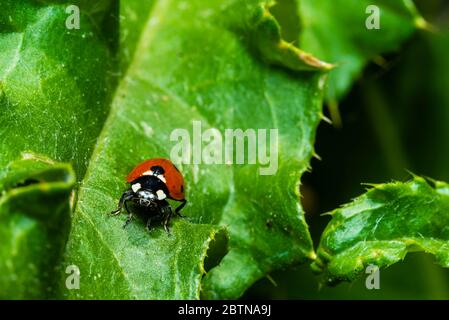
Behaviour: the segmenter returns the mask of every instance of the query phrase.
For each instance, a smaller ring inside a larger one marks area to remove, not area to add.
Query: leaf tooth
[[[333,124],[332,120],[327,117],[323,114],[321,114],[321,119],[325,122],[331,125],[333,125]]]
[[[271,2],[266,3],[262,3],[260,9],[262,11],[256,13],[254,20],[254,26],[252,34],[253,43],[268,63],[279,65],[295,71],[318,71],[327,72],[333,69],[335,65],[322,61],[313,55],[298,48],[283,39],[282,40],[280,27],[277,21],[270,11]]]

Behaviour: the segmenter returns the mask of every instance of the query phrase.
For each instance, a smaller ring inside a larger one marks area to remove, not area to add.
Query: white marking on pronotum
[[[142,175],[153,175],[153,171],[151,170],[150,170],[143,172]]]
[[[166,183],[166,180],[164,176],[162,175],[155,175],[153,171],[151,170],[147,170],[149,171],[145,171],[142,175],[149,176],[149,175],[153,175],[155,176],[160,180],[165,183]]]
[[[136,192],[141,189],[141,184],[139,183],[135,183],[137,184],[133,184],[131,187],[133,191],[133,192],[137,193]]]
[[[156,193],[156,194],[158,198],[158,200],[162,200],[166,198],[166,194],[162,191],[164,190],[158,190]]]

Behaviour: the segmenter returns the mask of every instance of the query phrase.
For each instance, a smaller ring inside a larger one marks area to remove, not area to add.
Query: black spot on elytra
[[[160,166],[152,166],[151,169],[155,175],[161,175],[165,173],[165,170]]]
[[[185,186],[181,185],[181,192],[184,192],[184,187]]]

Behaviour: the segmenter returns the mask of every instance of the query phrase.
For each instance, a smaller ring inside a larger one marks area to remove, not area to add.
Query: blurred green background
[[[367,187],[360,183],[381,183],[393,180],[406,180],[411,176],[404,168],[414,173],[449,182],[449,1],[435,0],[417,0],[416,4],[421,14],[433,27],[434,31],[419,31],[403,45],[400,51],[380,57],[375,62],[371,62],[350,92],[339,105],[343,125],[339,129],[323,121],[318,130],[315,148],[322,160],[312,159],[312,172],[306,174],[302,180],[303,204],[316,247],[321,234],[331,217],[320,215],[332,210],[364,192]],[[449,299],[449,271],[436,265],[432,256],[422,253],[410,253],[403,262],[380,271],[380,290],[366,290],[364,277],[353,283],[344,283],[331,288],[327,287],[319,288],[318,281],[307,265],[270,274],[272,279],[264,278],[257,283],[246,293],[245,298],[302,299]],[[272,10],[279,15],[288,11],[289,1],[283,0]]]

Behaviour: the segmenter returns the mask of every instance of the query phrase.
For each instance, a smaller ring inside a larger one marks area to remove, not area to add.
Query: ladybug
[[[125,180],[131,185],[122,195],[119,201],[117,209],[111,212],[112,215],[119,215],[124,206],[128,214],[128,218],[123,227],[126,227],[131,221],[134,215],[130,211],[127,204],[130,201],[139,207],[144,208],[149,217],[147,221],[147,229],[150,230],[152,218],[156,218],[163,219],[163,225],[166,232],[169,233],[168,224],[173,214],[172,209],[167,199],[178,201],[182,203],[175,209],[175,214],[181,217],[180,210],[186,205],[187,201],[184,195],[184,181],[182,173],[177,168],[170,160],[162,158],[153,158],[145,161],[136,166],[128,175]]]

